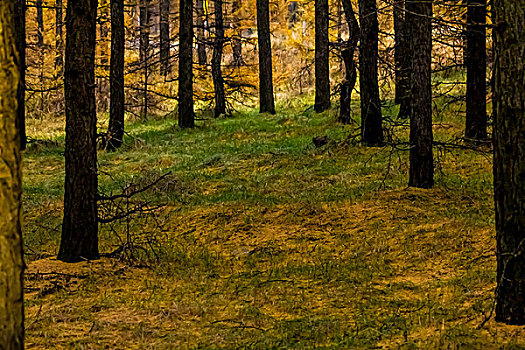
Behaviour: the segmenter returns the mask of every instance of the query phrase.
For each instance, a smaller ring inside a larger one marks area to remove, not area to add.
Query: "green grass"
[[[138,265],[107,258],[97,262],[68,265],[43,257],[56,255],[59,240],[63,178],[63,134],[57,132],[54,124],[34,137],[57,142],[43,147],[32,147],[25,153],[25,243],[28,248],[29,272],[58,272],[81,276],[45,275],[28,280],[27,302],[28,348],[104,349],[268,349],[473,348],[525,348],[524,329],[500,325],[491,320],[483,328],[479,327],[492,307],[495,273],[491,162],[484,154],[464,149],[436,150],[436,188],[428,190],[407,189],[407,151],[392,151],[391,147],[367,149],[357,144],[314,148],[312,137],[326,135],[339,142],[355,131],[356,125],[344,127],[335,123],[335,110],[317,115],[299,101],[282,108],[277,116],[259,115],[253,110],[239,111],[232,118],[202,121],[195,130],[180,130],[171,118],[128,122],[126,143],[118,153],[99,152],[101,191],[113,194],[128,183],[147,184],[163,173],[173,173],[143,199],[166,205],[153,216],[139,215],[129,225],[130,233],[147,252],[139,251]],[[434,128],[437,140],[449,140],[461,134],[462,118],[450,115]],[[112,251],[119,242],[109,226],[101,226],[101,250]],[[396,127],[395,134],[402,142],[407,140],[407,127]],[[126,232],[125,222],[113,226],[123,236]]]

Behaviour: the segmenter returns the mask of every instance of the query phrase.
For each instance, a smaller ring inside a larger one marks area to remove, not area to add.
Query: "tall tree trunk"
[[[149,64],[150,42],[151,17],[150,4],[151,0],[140,0],[140,55],[141,63],[143,66],[144,77],[143,82],[143,101],[141,115],[145,120],[147,118],[149,106],[148,107],[149,71]]]
[[[329,9],[328,0],[316,0],[315,3],[315,91],[315,104],[314,108],[317,113],[320,113],[330,108],[330,87],[329,64],[329,37],[328,33],[329,29]]]
[[[27,45],[26,40],[26,7],[25,0],[15,0],[15,38],[19,61],[19,81],[17,95],[17,129],[19,134],[20,148],[24,151],[27,142],[25,117],[26,111],[25,107],[26,77],[26,49]]]
[[[361,41],[359,54],[361,103],[361,134],[363,144],[369,146],[379,146],[383,144],[384,140],[382,125],[382,116],[378,80],[378,28],[377,7],[376,0],[359,0],[359,13],[361,28]]]
[[[22,211],[21,206],[21,196],[22,188],[20,167],[21,167],[19,134],[17,130],[17,86],[19,82],[19,73],[15,43],[15,0],[1,0],[0,6],[0,113],[0,253],[0,348],[8,350],[23,350],[24,344],[23,277],[23,262],[21,222]]]
[[[226,114],[226,102],[224,86],[224,82],[221,65],[222,61],[224,41],[225,39],[223,13],[223,0],[214,0],[215,30],[215,35],[214,48],[212,62],[212,73],[214,85],[215,97],[215,103],[214,114],[216,118],[222,115]]]
[[[205,21],[204,0],[196,0],[196,29],[197,47],[198,61],[199,65],[207,65],[207,53],[206,44],[205,29],[210,24]]]
[[[342,2],[345,15],[349,29],[349,39],[346,46],[342,52],[342,56],[345,67],[345,79],[342,84],[341,88],[339,121],[345,124],[351,123],[351,95],[357,79],[357,70],[354,56],[360,36],[360,28],[352,6],[351,0],[343,0]]]
[[[160,0],[159,8],[160,20],[160,50],[161,72],[165,77],[171,72],[171,68],[169,60],[170,58],[170,0]]]
[[[405,9],[406,5],[406,0],[397,0],[395,4],[394,14],[395,28],[395,38],[396,42],[395,47],[396,75],[396,103],[400,105],[400,108],[398,118],[405,119],[410,117],[411,111],[411,102],[410,95],[412,62],[410,48],[410,24],[406,22],[407,17]]]
[[[430,188],[434,185],[433,175],[434,171],[433,160],[432,102],[431,79],[432,24],[432,0],[425,1],[417,0],[406,0],[406,22],[409,29],[411,41],[410,48],[412,53],[411,86],[410,145],[410,161],[409,186],[424,188]]]
[[[525,51],[525,38],[523,31],[523,23],[525,23],[525,0],[499,0],[495,3],[495,14],[497,26],[494,30],[495,38],[495,97],[494,101],[495,121],[494,129],[495,141],[494,177],[495,193],[497,241],[497,266],[496,321],[517,325],[525,325],[525,68],[523,59]]]
[[[111,7],[110,0],[99,0],[99,20],[98,18],[100,38],[97,42],[97,45],[100,49],[99,68],[103,75],[96,77],[97,91],[97,96],[98,108],[105,113],[108,111],[109,103],[109,97],[110,89],[107,77],[109,72],[108,72],[110,53],[109,45],[110,39],[109,40],[110,32],[110,9]]]
[[[63,0],[56,0],[55,2],[56,28],[56,52],[57,50],[55,61],[55,68],[60,76],[62,75],[63,63],[63,8]]]
[[[95,61],[97,0],[78,0],[69,2],[67,7],[66,24],[65,97],[66,105],[65,183],[63,230],[58,259],[67,262],[76,262],[86,259],[99,259],[98,240],[97,197],[98,180],[97,175],[97,157],[96,146],[97,126],[95,92]]]
[[[486,96],[487,92],[486,83],[487,59],[486,44],[486,16],[487,18],[486,0],[468,0],[467,23],[467,44],[465,61],[467,70],[466,118],[466,125],[465,138],[473,140],[485,140],[487,137],[487,125]]]
[[[409,88],[409,70],[407,66],[410,62],[410,54],[407,50],[407,39],[405,31],[405,0],[397,0],[394,2],[393,19],[394,17],[395,55],[395,100],[396,104],[401,104],[408,94]],[[409,117],[408,113],[405,117]]]
[[[232,42],[233,60],[232,64],[237,67],[243,66],[245,64],[243,59],[242,48],[242,30],[238,30],[240,18],[238,13],[240,8],[239,4],[240,0],[232,0],[232,13],[233,21],[232,25],[235,30],[235,33],[232,38]]]
[[[268,113],[275,114],[275,105],[273,89],[273,74],[272,53],[270,33],[270,23],[269,0],[257,0],[257,23],[258,33],[259,55],[259,67],[260,87],[259,91],[260,97],[260,113]]]
[[[193,0],[180,0],[180,23],[179,34],[180,38],[179,61],[179,104],[178,108],[179,112],[179,126],[182,128],[193,128],[195,125],[195,121],[193,95]]]
[[[36,0],[36,10],[37,32],[37,46],[41,48],[43,48],[44,42],[44,30],[43,9],[43,0]]]
[[[111,30],[112,34],[111,41],[110,83],[110,117],[107,138],[106,148],[110,151],[114,151],[122,145],[124,133],[125,99],[124,88],[125,40],[124,5],[124,0],[111,0]]]

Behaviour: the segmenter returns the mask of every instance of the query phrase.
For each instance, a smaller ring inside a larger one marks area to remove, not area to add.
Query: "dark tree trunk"
[[[43,0],[36,0],[36,11],[37,18],[36,16],[37,24],[37,46],[41,48],[43,48],[44,42],[44,30],[43,9]]]
[[[106,77],[108,72],[110,52],[109,54],[110,17],[110,0],[99,0],[99,11],[100,11],[98,20],[100,37],[97,44],[100,50],[99,67],[104,73],[100,76],[96,77],[97,90],[96,93],[96,98],[98,105],[98,109],[104,112],[104,113],[108,111],[109,103],[109,93],[110,88]]]
[[[405,0],[395,0],[393,14],[394,22],[395,44],[395,100],[396,104],[401,104],[404,98],[408,95],[409,85],[409,79],[408,75],[409,71],[405,62],[410,62],[410,53],[407,52],[407,39],[405,33]]]
[[[140,55],[141,63],[143,66],[144,75],[143,84],[143,101],[141,115],[145,120],[148,114],[149,104],[148,96],[149,82],[149,63],[150,41],[151,20],[151,16],[150,5],[151,0],[140,0]]]
[[[60,75],[62,75],[63,63],[63,0],[56,0],[55,4],[56,10],[55,8],[56,14],[55,12],[56,18],[56,52],[57,50],[55,61],[55,65],[56,69]]]
[[[315,3],[315,91],[315,104],[314,108],[317,113],[320,113],[330,108],[330,87],[329,64],[329,37],[328,33],[329,27],[329,9],[328,0],[316,0]]]
[[[7,350],[24,350],[24,316],[23,293],[23,250],[21,224],[22,211],[21,204],[21,195],[22,191],[21,174],[20,143],[17,130],[17,99],[18,71],[15,48],[16,43],[15,22],[15,5],[20,6],[15,0],[1,0],[0,5],[0,94],[1,98],[0,109],[0,210],[0,348]]]
[[[207,20],[205,20],[204,1],[202,0],[196,0],[196,27],[197,49],[198,61],[199,65],[207,65],[207,52],[206,45],[205,30],[208,26]]]
[[[396,0],[394,11],[395,38],[396,42],[395,47],[396,75],[396,103],[400,105],[400,109],[398,118],[405,119],[410,117],[411,109],[410,91],[411,81],[410,83],[412,65],[410,47],[410,25],[406,22],[407,15],[405,11],[406,0]]]
[[[140,60],[143,65],[147,60],[150,47],[150,33],[151,15],[149,6],[151,0],[140,0],[139,13],[140,28],[139,26],[140,34],[140,40],[139,44]]]
[[[66,105],[65,185],[64,208],[64,216],[61,241],[58,259],[67,262],[77,262],[86,259],[99,259],[98,240],[97,197],[97,163],[96,140],[97,133],[96,122],[95,79],[95,61],[97,0],[78,0],[69,2],[67,7],[66,24],[65,97]]]
[[[19,135],[20,143],[20,147],[23,151],[26,147],[27,139],[26,132],[25,117],[26,109],[25,111],[26,71],[26,21],[25,17],[26,13],[26,7],[25,0],[15,0],[15,38],[19,61],[18,67],[19,69],[19,81],[17,95],[18,106],[17,109],[17,122],[16,124]]]
[[[486,0],[468,0],[467,27],[467,44],[465,61],[467,72],[466,116],[466,125],[465,138],[472,140],[485,140],[487,137],[487,127],[486,96],[487,92],[486,83],[487,58],[486,45],[486,20],[487,12],[486,5]]]
[[[355,86],[357,78],[357,70],[355,64],[353,60],[353,49],[345,48],[341,53],[345,68],[345,80],[341,83],[340,102],[340,111],[338,121],[344,124],[349,124],[351,121],[351,98],[352,92]]]
[[[417,0],[406,0],[406,22],[409,27],[411,41],[410,46],[412,54],[411,95],[410,136],[410,163],[409,186],[424,188],[432,188],[434,183],[433,176],[434,169],[433,164],[433,145],[432,112],[431,69],[432,34],[432,0],[424,2]]]
[[[223,0],[214,0],[215,31],[215,35],[214,48],[212,62],[212,73],[214,85],[215,97],[215,103],[214,114],[216,118],[226,114],[226,102],[224,86],[224,82],[221,65],[222,61],[224,40],[225,33],[224,32],[223,7]]]
[[[342,84],[340,98],[340,108],[339,121],[342,123],[347,124],[351,122],[351,95],[356,83],[357,77],[357,70],[354,56],[360,36],[360,29],[352,5],[351,0],[342,0],[345,15],[349,28],[349,40],[346,44],[345,48],[342,52],[342,56],[345,68],[345,79]]]
[[[495,118],[494,133],[495,137],[494,144],[495,151],[494,168],[497,244],[497,266],[496,321],[517,325],[525,325],[525,68],[524,64],[525,40],[523,33],[523,23],[525,23],[525,0],[500,0],[495,2],[495,16],[498,27],[494,29],[495,39],[495,95],[494,104]]]
[[[179,61],[179,121],[180,128],[193,128],[195,125],[195,121],[193,95],[193,0],[180,0],[180,25],[179,34],[180,38]]]
[[[160,50],[161,72],[165,77],[171,72],[171,68],[169,60],[170,58],[170,0],[160,0],[159,8],[160,20]]]
[[[270,31],[270,23],[269,0],[257,0],[257,23],[258,33],[259,55],[260,98],[260,113],[268,113],[275,114],[275,104],[273,90],[273,74],[272,53]]]
[[[382,125],[382,116],[378,80],[378,24],[376,0],[359,0],[359,13],[361,28],[361,41],[359,54],[361,103],[361,134],[363,144],[369,146],[379,146],[383,144],[384,140]]]
[[[288,5],[288,14],[289,26],[290,28],[294,26],[297,23],[298,19],[298,8],[299,10],[298,2],[296,1],[290,1]]]
[[[236,30],[234,35],[232,38],[232,42],[233,60],[232,64],[237,67],[243,66],[245,64],[243,60],[242,47],[242,31],[237,29],[239,26],[238,21],[239,23],[239,18],[238,14],[239,8],[239,0],[233,0],[232,5],[232,11],[233,21],[232,25]]]
[[[124,133],[125,99],[124,90],[125,40],[124,5],[124,0],[111,0],[111,30],[112,34],[111,45],[110,80],[110,117],[107,138],[106,148],[110,151],[114,151],[122,145]]]

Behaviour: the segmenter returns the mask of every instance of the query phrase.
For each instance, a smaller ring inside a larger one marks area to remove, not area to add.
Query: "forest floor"
[[[56,261],[63,202],[63,119],[29,121],[29,133],[40,141],[32,143],[24,156],[25,195],[26,293],[27,349],[272,349],[289,348],[364,349],[379,348],[474,349],[525,348],[525,328],[496,324],[491,314],[495,289],[495,240],[490,153],[453,146],[436,148],[436,187],[430,191],[407,188],[408,157],[407,146],[366,149],[347,137],[356,133],[356,125],[344,127],[335,123],[335,110],[317,115],[299,104],[282,106],[277,116],[259,115],[254,111],[239,112],[229,119],[201,120],[195,130],[178,130],[174,118],[159,118],[146,121],[130,121],[124,147],[116,153],[99,152],[101,192],[116,194],[122,187],[128,193],[153,182],[164,173],[169,175],[122,205],[147,204],[157,209],[100,227],[101,252],[111,253],[124,243],[133,249],[92,261],[69,265]],[[435,138],[443,143],[461,136],[462,120],[452,116],[435,122]],[[326,135],[334,141],[318,149],[311,138]],[[406,141],[407,126],[394,127],[399,141]]]

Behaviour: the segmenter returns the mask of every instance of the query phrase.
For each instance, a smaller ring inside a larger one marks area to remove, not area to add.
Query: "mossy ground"
[[[225,119],[201,121],[196,130],[179,130],[172,118],[130,121],[124,147],[118,153],[99,152],[101,191],[115,193],[129,182],[145,184],[170,170],[172,174],[141,199],[166,205],[152,215],[136,217],[129,225],[130,235],[137,238],[138,245],[151,240],[135,265],[116,259],[103,258],[99,261],[68,265],[53,260],[59,245],[63,181],[63,120],[29,122],[34,136],[50,141],[31,146],[25,154],[25,239],[29,272],[26,278],[27,348],[32,349],[253,349],[308,348],[345,349],[395,348],[460,349],[525,348],[525,328],[500,325],[491,320],[480,327],[491,311],[495,287],[495,251],[491,164],[488,154],[460,148],[436,149],[436,187],[431,190],[407,189],[407,150],[392,151],[391,147],[369,149],[350,143],[314,148],[312,137],[326,135],[339,142],[355,131],[356,125],[344,127],[335,123],[335,111],[315,115],[299,102],[282,108],[277,116],[260,115],[248,110]],[[435,125],[436,139],[443,141],[461,135],[462,119],[450,116]],[[107,253],[120,243],[109,226],[101,226],[101,250]],[[396,136],[406,140],[406,127],[397,127]],[[127,224],[115,224],[115,230],[126,236]]]

